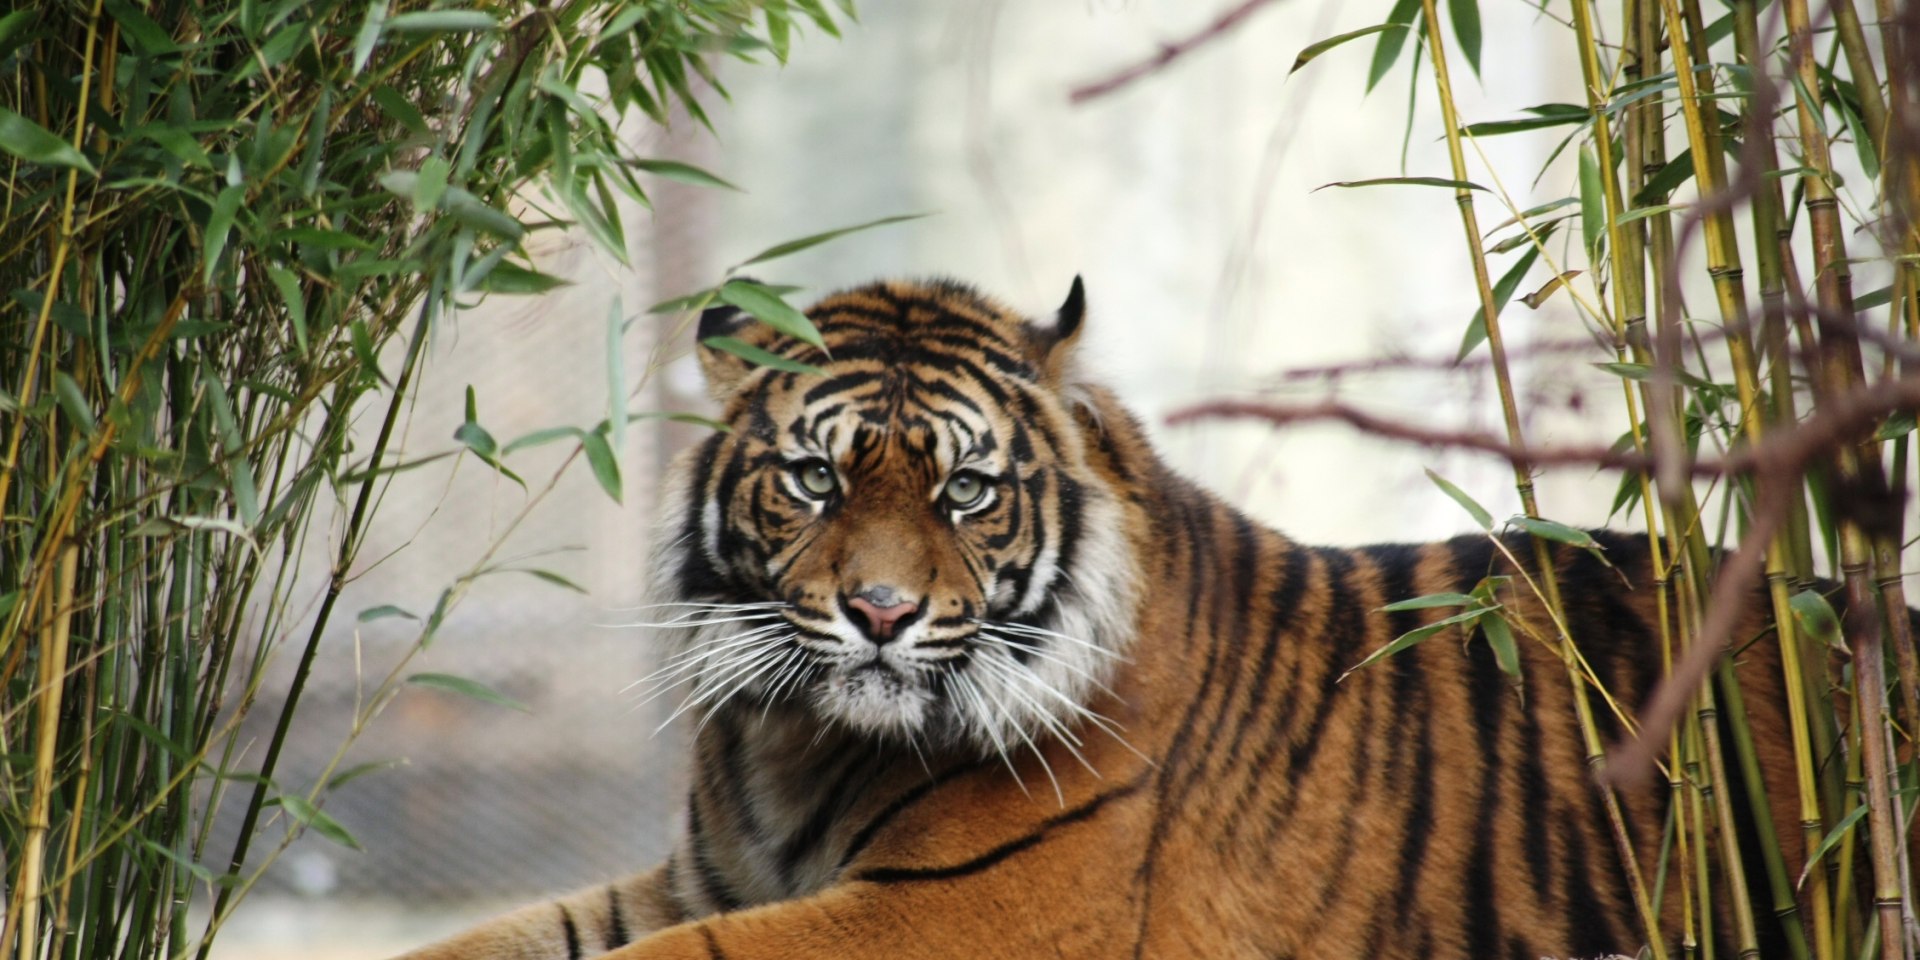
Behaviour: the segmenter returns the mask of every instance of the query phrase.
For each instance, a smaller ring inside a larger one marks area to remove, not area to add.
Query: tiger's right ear
[[[711,398],[723,405],[753,368],[747,361],[736,355],[708,345],[707,340],[716,337],[737,337],[753,324],[753,317],[738,307],[727,303],[717,303],[702,312],[697,327],[698,355]]]
[[[1050,382],[1058,384],[1067,382],[1070,359],[1084,319],[1086,303],[1084,285],[1081,277],[1076,275],[1065,300],[1055,313],[1050,323],[1044,321],[1030,322],[1029,327],[1044,376]]]

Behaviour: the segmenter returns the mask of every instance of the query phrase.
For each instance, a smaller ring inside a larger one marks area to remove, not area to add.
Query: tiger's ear
[[[751,365],[741,357],[708,345],[707,340],[716,337],[737,337],[753,325],[753,318],[740,308],[728,303],[718,303],[702,311],[697,327],[698,357],[707,383],[709,395],[718,403],[724,404],[752,369]]]
[[[1066,381],[1074,345],[1077,341],[1085,312],[1085,293],[1082,278],[1076,274],[1065,300],[1049,321],[1035,321],[1029,324],[1036,355],[1046,380],[1058,384]]]

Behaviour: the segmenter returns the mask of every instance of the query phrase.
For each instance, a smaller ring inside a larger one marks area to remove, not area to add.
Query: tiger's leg
[[[402,956],[396,960],[576,960],[597,956],[630,943],[648,933],[678,924],[685,918],[667,890],[665,865],[649,871],[553,900],[525,907]]]

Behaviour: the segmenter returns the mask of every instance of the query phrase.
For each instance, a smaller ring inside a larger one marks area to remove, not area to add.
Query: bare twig
[[[1099,80],[1087,82],[1073,88],[1069,95],[1069,102],[1077,106],[1111,93],[1164,69],[1174,61],[1223,36],[1244,23],[1254,13],[1274,0],[1244,0],[1240,4],[1224,12],[1204,28],[1180,40],[1162,44],[1158,54]]]
[[[1657,457],[1600,446],[1543,447],[1514,444],[1498,437],[1472,431],[1425,428],[1333,400],[1301,405],[1225,400],[1207,402],[1174,411],[1165,418],[1168,425],[1181,425],[1205,419],[1255,419],[1278,425],[1324,421],[1343,422],[1369,434],[1430,447],[1473,450],[1498,456],[1516,467],[1579,465],[1634,470],[1653,470]],[[1920,412],[1920,376],[1880,382],[1832,397],[1817,413],[1795,427],[1777,430],[1756,446],[1738,450],[1722,458],[1696,460],[1684,465],[1693,476],[1715,476],[1752,471],[1773,476],[1789,471],[1795,474],[1831,451],[1833,445],[1894,412]]]

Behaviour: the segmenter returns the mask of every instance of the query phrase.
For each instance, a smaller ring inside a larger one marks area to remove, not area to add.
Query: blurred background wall
[[[1330,181],[1448,173],[1434,105],[1422,91],[1401,168],[1409,85],[1405,61],[1370,96],[1363,93],[1371,39],[1336,50],[1289,77],[1296,53],[1312,41],[1382,21],[1390,3],[1317,0],[1274,2],[1225,39],[1119,92],[1075,107],[1068,91],[1145,58],[1221,12],[1190,0],[975,0],[963,3],[868,2],[840,41],[808,31],[786,66],[718,64],[732,102],[709,97],[715,133],[687,121],[644,153],[696,162],[744,188],[738,194],[657,182],[652,212],[631,210],[632,264],[613,263],[576,238],[544,239],[534,250],[543,268],[575,282],[542,298],[494,299],[464,314],[437,345],[405,442],[410,457],[448,451],[471,384],[483,422],[501,441],[544,426],[592,424],[606,414],[609,310],[630,321],[620,345],[637,409],[704,410],[684,319],[645,315],[647,304],[715,283],[723,269],[780,240],[897,213],[931,212],[927,218],[850,237],[755,270],[756,278],[808,287],[796,300],[879,276],[941,274],[967,279],[1032,313],[1053,309],[1077,272],[1090,292],[1089,369],[1131,401],[1175,464],[1299,539],[1323,542],[1437,538],[1470,524],[1420,473],[1432,466],[1503,515],[1518,509],[1504,463],[1387,444],[1338,427],[1163,426],[1167,412],[1203,398],[1265,394],[1311,400],[1326,388],[1281,384],[1278,371],[1396,356],[1451,356],[1477,303],[1451,191],[1416,187],[1315,190]],[[424,657],[405,668],[470,676],[528,706],[526,714],[415,686],[394,701],[346,757],[334,757],[367,678],[384,674],[417,628],[399,615],[346,623],[325,639],[282,778],[298,784],[363,763],[393,760],[337,794],[327,808],[366,848],[357,852],[311,835],[291,845],[218,942],[217,958],[375,958],[445,933],[506,905],[642,869],[665,853],[685,780],[677,731],[654,732],[667,712],[626,689],[653,661],[636,610],[654,494],[663,462],[698,429],[641,424],[626,437],[624,506],[611,502],[576,464],[488,561],[505,568],[554,570],[589,590],[584,596],[511,570],[477,581]],[[397,606],[420,616],[506,530],[565,455],[559,444],[511,459],[532,493],[467,458],[394,475],[345,610]],[[1479,81],[1454,62],[1464,120],[1505,119],[1536,103],[1582,99],[1569,85],[1572,37],[1529,2],[1484,2],[1486,52]],[[1481,372],[1347,378],[1338,394],[1413,425],[1499,429],[1490,380]],[[1524,364],[1522,386],[1558,398],[1530,435],[1539,442],[1586,440],[1583,423],[1617,423],[1618,381],[1569,360]],[[1503,184],[1523,208],[1576,192],[1567,157],[1535,179],[1552,145],[1534,137],[1481,141]],[[1546,477],[1540,500],[1549,516],[1584,525],[1602,523],[1614,482],[1581,470]],[[1512,349],[1588,336],[1563,295],[1534,312],[1514,305],[1506,315]],[[1497,200],[1480,199],[1483,224],[1506,218]]]

